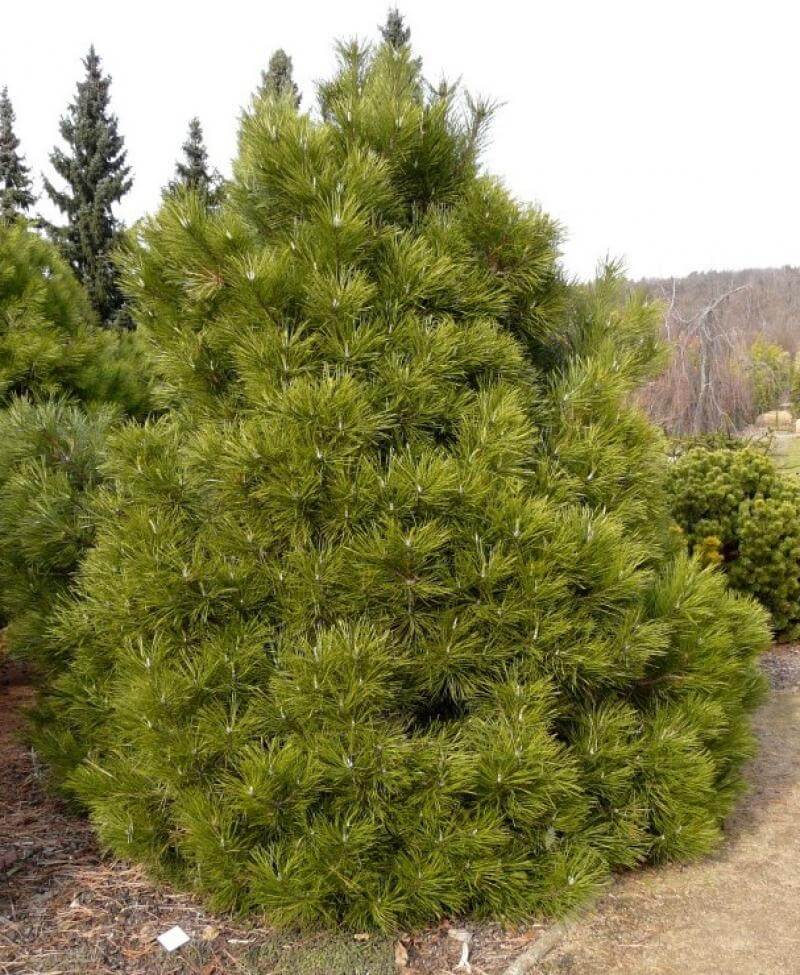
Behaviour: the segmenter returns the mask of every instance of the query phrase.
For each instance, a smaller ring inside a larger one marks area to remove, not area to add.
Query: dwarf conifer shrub
[[[629,394],[658,364],[657,309],[623,290],[611,271],[587,289],[566,286],[558,269],[558,231],[545,214],[516,202],[477,162],[485,105],[462,122],[451,90],[430,94],[406,45],[343,49],[337,77],[320,87],[320,121],[299,113],[293,97],[265,96],[243,120],[234,181],[219,211],[189,197],[169,200],[128,256],[125,280],[175,409],[156,422],[116,432],[106,466],[112,485],[97,501],[98,533],[52,636],[57,653],[72,661],[40,709],[37,745],[67,792],[85,804],[105,845],[206,893],[216,905],[262,911],[275,923],[391,928],[458,912],[509,918],[565,910],[605,882],[613,868],[702,854],[712,847],[740,786],[739,766],[752,749],[748,718],[761,686],[754,658],[768,639],[762,610],[725,590],[723,577],[672,551],[663,444]]]
[[[734,589],[754,595],[770,612],[774,628],[783,635],[795,632],[800,621],[800,483],[778,472],[771,458],[761,449],[740,445],[735,449],[691,448],[672,465],[668,481],[674,517],[685,534],[690,549],[699,553],[703,561],[720,563]]]

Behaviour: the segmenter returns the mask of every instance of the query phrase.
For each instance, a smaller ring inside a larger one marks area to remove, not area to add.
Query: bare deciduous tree
[[[732,327],[719,312],[722,306],[734,296],[748,289],[749,285],[734,287],[716,297],[689,318],[678,312],[674,280],[665,315],[665,335],[673,350],[673,358],[666,372],[642,391],[641,400],[648,411],[665,429],[674,434],[693,434],[734,429],[752,418],[752,391],[748,373],[747,344],[740,330]]]
[[[782,268],[697,272],[680,279],[646,279],[637,283],[653,297],[665,301],[665,335],[673,349],[673,361],[666,373],[643,391],[641,399],[653,418],[672,434],[733,430],[749,423],[764,407],[754,386],[754,342],[782,348],[792,360],[800,351],[800,268]]]

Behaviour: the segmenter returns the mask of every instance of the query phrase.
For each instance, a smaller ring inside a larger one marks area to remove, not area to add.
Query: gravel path
[[[764,656],[764,666],[774,690],[756,718],[761,748],[748,773],[752,789],[731,820],[727,841],[718,855],[693,865],[648,870],[623,876],[592,912],[531,971],[549,975],[751,975],[800,975],[800,674],[800,647],[778,646]]]
[[[763,668],[769,679],[773,689],[778,691],[789,689],[800,691],[800,644],[782,644],[775,647],[762,657]]]

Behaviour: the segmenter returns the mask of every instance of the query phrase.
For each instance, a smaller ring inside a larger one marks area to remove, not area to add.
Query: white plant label
[[[187,943],[190,939],[184,930],[179,926],[175,926],[158,936],[158,941],[166,951],[171,952]]]

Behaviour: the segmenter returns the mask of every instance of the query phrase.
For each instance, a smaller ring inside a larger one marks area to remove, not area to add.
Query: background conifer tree
[[[263,71],[259,93],[261,97],[279,97],[288,96],[293,102],[295,107],[299,107],[301,100],[298,87],[293,78],[293,67],[292,60],[283,49],[276,49],[270,58],[267,70]]]
[[[406,26],[404,18],[396,7],[389,9],[385,24],[379,28],[383,41],[395,48],[400,48],[410,43],[411,36],[411,32],[410,28]]]
[[[209,205],[216,205],[221,197],[221,176],[215,171],[209,170],[207,150],[204,143],[202,127],[198,118],[194,117],[190,120],[187,138],[182,147],[183,156],[176,164],[175,179],[170,183],[169,192],[174,192],[180,188],[188,189],[197,193],[208,201]]]
[[[674,548],[664,484],[667,463],[659,435],[633,405],[632,391],[661,364],[657,308],[626,292],[612,268],[588,288],[567,285],[558,265],[558,228],[537,208],[520,205],[478,165],[483,117],[465,120],[454,89],[430,92],[408,47],[373,49],[343,44],[339,73],[320,89],[321,118],[298,113],[287,98],[262,96],[244,118],[230,193],[216,212],[191,195],[171,199],[141,230],[147,245],[126,254],[125,282],[177,408],[155,423],[117,432],[106,465],[114,483],[99,499],[97,539],[50,636],[53,656],[70,661],[41,708],[36,742],[69,793],[87,804],[104,844],[203,889],[216,904],[262,910],[274,921],[392,928],[464,911],[507,918],[567,910],[605,882],[614,868],[701,854],[712,847],[741,784],[739,770],[752,745],[748,717],[762,689],[755,657],[769,639],[763,611]]]
[[[66,226],[47,225],[49,231],[87,291],[91,303],[103,324],[119,321],[123,300],[111,254],[121,229],[112,209],[132,186],[123,138],[118,131],[118,120],[110,111],[110,77],[102,72],[100,59],[92,45],[84,62],[86,77],[78,83],[76,97],[60,123],[60,133],[67,146],[66,152],[57,146],[50,155],[51,164],[66,184],[65,190],[57,189],[47,178],[44,183],[47,194],[67,219]]]
[[[14,131],[15,114],[8,94],[8,90],[5,86],[0,93],[0,221],[9,222],[26,215],[35,202],[29,170],[24,163],[24,157],[17,152],[21,144]]]

